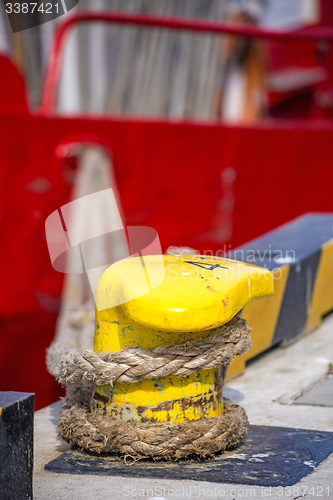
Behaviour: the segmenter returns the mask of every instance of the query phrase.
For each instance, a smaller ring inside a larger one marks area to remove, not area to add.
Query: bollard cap
[[[269,270],[234,260],[195,255],[159,255],[128,258],[117,262],[105,271],[98,284],[96,298],[97,311],[107,310],[113,307],[120,307],[129,320],[155,330],[170,331],[191,331],[206,330],[217,327],[229,321],[250,301],[273,294],[273,276]]]

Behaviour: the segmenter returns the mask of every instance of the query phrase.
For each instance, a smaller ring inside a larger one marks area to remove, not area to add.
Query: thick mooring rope
[[[157,460],[178,460],[190,457],[209,458],[237,444],[246,437],[248,422],[244,409],[228,400],[224,399],[224,412],[219,417],[188,421],[180,423],[175,422],[133,421],[120,421],[98,410],[91,412],[87,403],[85,395],[77,391],[69,397],[67,403],[61,412],[58,425],[59,433],[64,440],[83,450],[96,453],[110,453],[122,456],[130,456],[135,459],[150,458]]]
[[[250,329],[246,321],[237,315],[231,321],[215,330],[213,334],[205,338],[188,340],[174,345],[159,347],[154,349],[128,348],[116,353],[98,353],[88,349],[83,355],[73,349],[64,348],[63,344],[53,344],[48,351],[47,358],[48,369],[60,383],[67,386],[67,393],[58,423],[58,434],[68,442],[81,449],[96,453],[109,453],[141,459],[149,457],[155,460],[176,460],[191,457],[208,458],[237,444],[245,438],[248,421],[244,410],[239,406],[225,399],[223,414],[217,417],[182,422],[124,421],[112,418],[105,409],[90,409],[91,390],[93,386],[122,382],[133,383],[143,379],[152,379],[173,375],[183,377],[201,370],[230,364],[234,356],[246,352],[251,346]]]
[[[83,355],[65,349],[61,346],[54,345],[49,349],[47,357],[48,371],[63,385],[81,385],[85,386],[111,384],[115,382],[130,383],[135,383],[143,379],[153,379],[172,375],[181,377],[185,377],[202,369],[208,369],[222,365],[229,365],[235,356],[246,352],[251,346],[250,329],[245,320],[237,316],[228,323],[215,330],[213,335],[202,339],[192,339],[174,345],[159,347],[152,349],[132,348],[126,348],[119,352],[96,353],[88,349]]]

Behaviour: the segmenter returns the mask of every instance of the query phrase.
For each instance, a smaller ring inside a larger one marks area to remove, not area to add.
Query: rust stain
[[[156,407],[150,408],[148,409],[154,413],[162,411],[169,412],[173,409],[176,404],[180,406],[180,407],[183,412],[188,409],[198,408],[204,411],[207,407],[212,406],[214,409],[218,407],[217,402],[216,395],[213,394],[211,390],[209,392],[202,395],[176,399],[176,400],[167,401],[159,403]]]
[[[137,407],[137,411],[140,417],[147,409],[147,407],[145,406],[141,406],[141,405]]]
[[[223,388],[221,371],[218,367],[215,371],[214,376],[214,388],[218,404],[219,406],[222,402],[223,398]]]
[[[94,396],[93,394],[94,399],[95,399],[104,403],[105,404],[109,404],[111,403],[113,398],[109,398],[103,395],[102,395],[95,391]]]
[[[112,404],[112,406],[108,406],[108,404],[112,403],[112,398],[109,399],[99,394],[96,398],[96,392],[94,395],[95,399],[94,403],[94,407],[102,411],[103,414],[119,420],[124,420],[124,417],[132,414],[132,409],[128,406],[119,406]],[[100,399],[100,402],[96,401]]]
[[[223,302],[224,307],[228,308],[229,304],[228,300],[228,296],[227,294],[225,299],[226,300],[222,299],[222,304]]]
[[[112,406],[114,407],[108,408],[107,414],[112,416],[114,418],[118,418],[116,419],[122,420],[124,419],[124,415],[129,414],[131,413],[131,409],[129,406],[123,407],[118,407]]]

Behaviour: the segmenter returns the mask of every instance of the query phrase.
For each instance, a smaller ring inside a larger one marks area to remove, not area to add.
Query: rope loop
[[[188,339],[177,344],[149,349],[134,347],[125,348],[119,352],[112,352],[96,353],[92,350],[87,350],[82,354],[64,349],[61,345],[53,344],[48,351],[47,362],[49,372],[64,386],[77,385],[87,386],[108,384],[112,386],[114,382],[129,383],[135,383],[144,379],[154,379],[171,375],[175,376],[184,377],[203,369],[208,369],[222,365],[226,366],[231,363],[235,355],[239,355],[247,351],[252,345],[250,337],[251,330],[244,319],[237,315],[229,322],[214,330],[213,334],[207,338],[193,339]]]

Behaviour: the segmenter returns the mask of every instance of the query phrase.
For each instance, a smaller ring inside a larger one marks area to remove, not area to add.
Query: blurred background
[[[86,112],[115,115],[182,118],[186,117],[204,120],[226,119],[230,121],[240,119],[246,120],[266,114],[270,97],[276,106],[272,93],[288,94],[307,90],[325,77],[318,61],[326,49],[315,44],[288,44],[220,36],[128,26],[96,25],[80,25],[72,30],[66,45],[60,80],[57,109],[65,113]],[[301,28],[330,22],[329,2],[322,0],[92,0],[81,0],[71,13],[91,10],[162,16],[242,24],[284,30]],[[12,34],[4,8],[1,3],[0,8],[0,51],[10,55],[24,74],[28,87],[29,103],[34,110],[40,103],[43,78],[56,26],[64,21],[63,17],[31,29]]]
[[[54,211],[74,198],[110,187],[114,189],[124,225],[148,226],[157,230],[163,251],[170,246],[190,246],[198,251],[222,254],[308,211],[333,212],[330,188],[333,179],[331,158],[333,103],[333,5],[331,0],[81,0],[68,14],[36,27],[13,33],[5,11],[4,3],[0,3],[0,88],[1,228],[3,236],[0,251],[2,284],[0,298],[0,390],[17,390],[35,392],[37,409],[56,400],[63,391],[46,371],[45,352],[57,332],[65,328],[62,314],[64,301],[74,300],[77,311],[88,312],[82,304],[89,302],[89,324],[93,330],[93,311],[84,280],[73,281],[52,269],[45,238],[45,219]],[[60,69],[52,103],[45,106],[46,79],[55,53],[52,47],[58,29],[70,16],[92,10],[220,23],[249,30],[285,33],[287,38],[204,33],[123,24],[83,23],[73,26],[61,49]],[[98,214],[78,214],[78,229],[95,224]],[[76,289],[75,298],[63,294],[64,286],[66,291]],[[82,322],[69,318],[74,329]],[[104,208],[100,206],[95,209],[103,218]],[[295,41],[294,32],[305,36]]]

